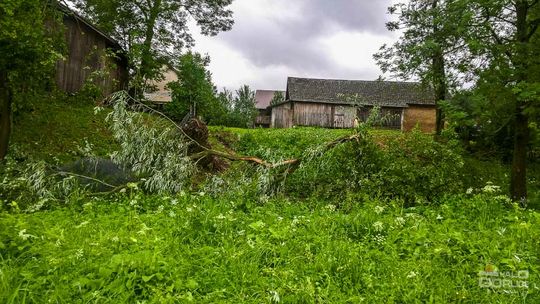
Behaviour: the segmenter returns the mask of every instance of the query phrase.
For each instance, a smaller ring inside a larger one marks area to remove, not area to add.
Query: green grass
[[[399,202],[370,199],[370,193],[344,193],[339,200],[335,196],[325,200],[314,194],[301,201],[281,196],[268,199],[264,205],[250,185],[242,185],[252,192],[227,189],[213,196],[203,193],[183,193],[175,197],[153,196],[131,191],[108,199],[78,199],[75,193],[66,204],[33,213],[22,213],[17,210],[36,202],[5,202],[0,208],[0,303],[365,303],[540,303],[540,213],[515,207],[501,192],[490,193],[495,188],[471,189],[471,193],[442,196],[437,205],[405,208]],[[82,156],[77,147],[84,146],[85,137],[102,156],[116,147],[103,120],[106,112],[94,116],[93,105],[66,101],[37,104],[34,112],[18,117],[13,141],[19,149],[36,159],[68,161]],[[349,130],[306,128],[249,130],[217,127],[210,127],[210,142],[219,149],[232,150],[245,155],[268,156],[286,158],[300,157],[307,150],[353,132]],[[489,181],[506,188],[505,165],[466,157],[465,164],[471,184],[486,185]],[[505,272],[529,271],[528,289],[505,288],[485,289],[479,285],[479,272],[487,269]],[[376,130],[371,133],[379,144],[400,135],[399,131]],[[331,172],[328,184],[349,183]],[[412,149],[418,152],[427,147],[423,145]],[[403,179],[398,178],[395,185],[403,184]],[[413,186],[423,187],[425,181]]]
[[[201,195],[185,194],[175,198],[139,196],[113,201],[90,201],[85,204],[28,214],[0,213],[0,303],[273,303],[367,303],[540,303],[540,213],[505,205],[505,198],[484,194],[448,198],[441,206],[404,209],[395,204],[387,204],[353,197],[336,203],[274,200],[263,206],[241,197],[232,201]],[[500,271],[529,271],[528,289],[505,288],[489,290],[479,286],[479,272],[493,266]]]
[[[53,97],[49,99],[39,100],[34,102],[32,111],[24,111],[15,118],[11,142],[16,149],[32,159],[52,161],[56,159],[62,162],[73,160],[81,157],[80,147],[85,147],[87,142],[93,146],[93,151],[98,155],[105,155],[113,150],[116,146],[111,134],[107,128],[105,121],[106,111],[94,115],[94,105],[89,102],[83,102],[74,98],[64,98]]]
[[[211,133],[211,143],[220,148],[225,141],[230,147],[243,154],[250,154],[259,156],[263,155],[266,151],[275,151],[285,158],[299,157],[308,149],[322,145],[343,136],[352,135],[355,130],[349,129],[328,129],[322,128],[300,127],[285,129],[246,129],[219,127],[211,126],[209,129]],[[382,141],[399,135],[401,131],[389,130],[372,130],[373,136],[378,140]]]

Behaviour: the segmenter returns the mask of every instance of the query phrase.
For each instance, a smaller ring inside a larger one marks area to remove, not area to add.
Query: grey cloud
[[[385,22],[384,16],[387,8],[390,4],[390,1],[384,0],[305,0],[303,6],[307,15],[315,22],[333,22],[343,27],[348,30],[364,30],[381,33],[386,31],[384,24]]]
[[[330,58],[326,58],[325,54],[316,43],[319,38],[331,35],[334,30],[347,31],[365,31],[383,35],[387,33],[384,26],[386,13],[386,7],[390,5],[390,0],[294,0],[291,4],[300,5],[302,15],[292,19],[274,18],[270,15],[262,21],[248,15],[235,15],[236,23],[232,31],[220,34],[219,38],[233,48],[240,52],[256,66],[263,67],[274,65],[284,65],[301,72],[322,74],[321,72],[326,70],[330,71],[334,68]],[[249,0],[252,5],[257,5],[257,1]]]

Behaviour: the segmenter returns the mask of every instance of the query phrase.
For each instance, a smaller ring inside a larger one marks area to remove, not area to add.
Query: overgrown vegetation
[[[389,301],[393,303],[449,302],[538,303],[540,217],[538,213],[521,209],[487,187],[444,200],[439,207],[403,208],[400,202],[385,203],[353,195],[339,202],[272,200],[260,206],[253,197],[238,197],[234,200],[213,198],[202,193],[184,194],[177,196],[147,196],[131,187],[126,197],[87,200],[69,207],[31,214],[18,214],[16,205],[9,207],[12,212],[0,214],[0,299],[1,303],[46,302],[72,303],[82,301],[106,303],[168,303],[185,302],[208,303],[222,302],[233,303],[309,303],[313,302],[348,303]],[[491,270],[506,272],[529,271],[528,288],[482,288],[479,284],[479,272]]]
[[[199,115],[209,124],[250,128],[256,113],[253,91],[247,85],[234,92],[216,92],[207,68],[208,58],[192,53],[180,54],[182,47],[192,42],[186,27],[186,17],[193,16],[207,35],[231,28],[230,0],[214,1],[76,1],[83,12],[108,32],[118,34],[129,51],[134,98],[121,91],[95,106],[99,88],[91,83],[76,97],[57,96],[47,73],[57,58],[50,33],[36,29],[48,14],[42,1],[10,0],[0,5],[0,50],[8,56],[0,59],[1,122],[11,116],[13,103],[20,111],[14,121],[13,148],[0,166],[0,303],[185,303],[281,303],[425,303],[540,303],[540,213],[540,192],[536,134],[537,62],[520,60],[536,53],[539,1],[412,1],[410,6],[396,6],[390,11],[400,13],[400,22],[388,24],[391,29],[406,25],[403,40],[377,56],[383,67],[402,76],[419,76],[434,87],[440,105],[446,110],[449,128],[443,132],[440,118],[437,138],[417,131],[408,133],[372,129],[383,117],[373,110],[368,120],[352,130],[297,128],[278,130],[211,127],[210,132],[199,118],[185,122],[186,114]],[[165,110],[172,119],[137,99],[147,80],[156,79],[163,63],[178,67],[181,79],[172,85],[174,101]],[[445,102],[447,91],[467,71],[478,80],[474,87]],[[485,64],[466,71],[459,58],[483,59]],[[522,155],[529,149],[528,179],[515,169],[525,169]],[[524,199],[524,185],[528,185],[529,200]],[[513,172],[507,162],[513,153]],[[273,102],[284,98],[278,93]],[[481,23],[471,28],[472,21]]]

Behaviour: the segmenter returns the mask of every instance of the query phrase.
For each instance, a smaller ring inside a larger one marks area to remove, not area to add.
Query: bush
[[[435,141],[431,136],[415,131],[410,133],[403,133],[396,137],[390,138],[385,142],[377,142],[370,136],[365,133],[363,140],[351,142],[338,147],[319,158],[313,158],[302,166],[290,179],[288,186],[288,191],[293,194],[297,194],[304,197],[312,195],[325,197],[342,196],[349,192],[362,192],[372,196],[396,199],[402,199],[409,204],[421,202],[430,202],[447,194],[459,192],[465,188],[461,180],[464,163],[459,147],[451,142],[444,143]]]

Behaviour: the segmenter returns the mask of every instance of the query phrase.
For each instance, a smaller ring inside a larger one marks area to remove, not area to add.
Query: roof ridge
[[[333,81],[338,81],[355,82],[359,82],[380,83],[390,83],[409,84],[422,84],[421,82],[415,81],[410,81],[380,80],[369,80],[353,79],[349,79],[327,78],[312,78],[304,77],[288,76],[288,81],[292,79],[308,80],[312,80]]]

